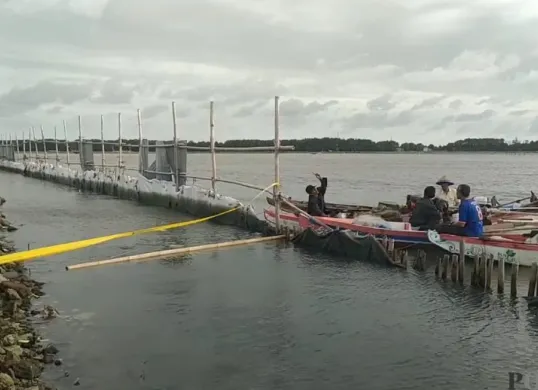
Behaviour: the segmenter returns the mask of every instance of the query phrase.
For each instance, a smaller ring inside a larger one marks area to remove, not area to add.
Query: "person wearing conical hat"
[[[441,191],[438,192],[436,197],[447,202],[449,207],[457,207],[460,203],[458,198],[456,189],[449,187],[455,184],[452,181],[448,180],[446,176],[443,176],[435,183],[441,187]]]

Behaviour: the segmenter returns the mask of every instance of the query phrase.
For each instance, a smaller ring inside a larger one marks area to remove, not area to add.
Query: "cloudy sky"
[[[77,137],[77,115],[82,115],[84,137],[100,137],[100,114],[105,115],[105,137],[117,137],[117,113],[121,111],[124,137],[137,138],[136,109],[142,109],[143,131],[148,138],[168,139],[172,137],[171,101],[176,101],[179,138],[198,140],[208,140],[209,100],[215,100],[216,139],[273,137],[273,96],[280,95],[281,133],[284,138],[335,136],[440,143],[464,137],[500,137],[538,140],[538,3],[524,0],[287,0],[0,0],[0,134],[20,134],[31,126],[44,126],[45,135],[53,137],[55,125],[63,138],[62,119],[67,121],[69,139]]]

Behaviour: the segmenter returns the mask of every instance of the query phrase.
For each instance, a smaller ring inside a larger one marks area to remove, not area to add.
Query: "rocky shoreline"
[[[42,286],[44,284],[31,279],[26,268],[21,263],[0,265],[0,390],[54,390],[39,379],[47,363],[61,365],[61,360],[57,358],[58,349],[53,344],[44,344],[34,328],[32,321],[37,316],[47,319],[56,317],[57,311],[48,305],[42,310],[33,310],[33,300],[43,295]],[[0,256],[10,253],[15,252],[15,246],[2,232],[16,230],[14,227],[8,228],[11,224],[7,223],[4,215],[0,213]],[[0,205],[6,201],[0,197]]]

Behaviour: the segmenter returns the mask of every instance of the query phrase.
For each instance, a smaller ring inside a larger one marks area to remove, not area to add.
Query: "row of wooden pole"
[[[438,259],[435,269],[435,276],[441,280],[450,280],[455,283],[464,284],[465,280],[465,272],[466,268],[464,255],[452,254],[446,254]],[[471,287],[480,288],[490,292],[492,288],[493,270],[495,260],[492,255],[480,254],[473,255],[473,264],[470,281]],[[386,238],[382,240],[382,246],[386,249],[394,264],[405,268],[407,267],[406,250],[402,250],[394,249],[394,241]],[[502,295],[505,291],[505,260],[501,258],[497,260],[497,292]],[[531,269],[531,274],[529,282],[529,287],[527,296],[531,297],[538,296],[538,267],[537,263],[533,263]],[[511,263],[510,294],[513,298],[517,296],[517,285],[518,281],[519,267],[517,263]],[[425,271],[427,267],[426,251],[419,250],[413,262],[413,268],[419,271]],[[460,245],[460,254],[465,252],[465,245],[463,241]]]
[[[263,187],[237,181],[220,179],[217,176],[216,151],[220,149],[257,150],[274,150],[274,181],[280,184],[279,152],[281,147],[280,136],[279,111],[279,96],[274,96],[274,144],[272,148],[265,147],[215,148],[214,101],[209,102],[209,116],[210,144],[209,148],[201,147],[191,149],[209,150],[211,154],[211,160],[212,174],[210,178],[189,175],[188,177],[195,179],[210,180],[212,190],[215,191],[217,181],[258,189],[263,189]],[[172,104],[173,137],[175,168],[174,177],[177,186],[179,184],[178,143],[177,120],[175,101]],[[68,168],[71,163],[70,158],[69,142],[67,135],[67,122],[63,120],[64,141],[58,141],[56,125],[54,129],[56,164],[59,163],[58,142],[66,144],[66,164]],[[123,149],[122,134],[122,116],[119,112],[117,116],[118,134],[118,142],[113,142],[114,145],[118,145],[118,162],[117,167],[120,171],[125,168],[122,153]],[[280,231],[280,205],[279,200],[280,186],[278,185],[273,188],[273,193],[275,208],[275,223],[277,232]],[[35,149],[35,159],[39,160],[38,144],[34,127],[30,127],[28,142],[29,148],[28,152],[32,154],[32,138]],[[101,114],[100,121],[102,155],[101,164],[102,169],[107,168],[105,153],[104,126],[104,118]],[[141,110],[137,109],[137,116],[139,143],[139,158],[141,158],[143,143]],[[78,131],[79,153],[82,152],[83,139],[82,134],[82,117],[78,115]],[[47,149],[43,126],[41,126],[41,135],[45,161],[48,161]],[[0,141],[2,145],[8,144],[12,145],[13,139],[11,133],[8,140],[5,136]],[[27,159],[26,140],[23,133],[22,145],[23,149],[23,158]],[[16,147],[17,159],[20,155],[18,138],[16,134],[14,139]]]

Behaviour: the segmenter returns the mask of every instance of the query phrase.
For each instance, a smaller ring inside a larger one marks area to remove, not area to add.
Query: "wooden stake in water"
[[[536,288],[537,278],[538,266],[536,262],[533,262],[531,266],[529,281],[528,293],[527,296],[530,297],[534,297]]]
[[[67,121],[63,120],[63,126],[65,142],[66,152],[66,164],[69,170],[70,159],[69,158],[69,143],[67,135],[67,127],[66,122]]]
[[[44,133],[43,125],[41,125],[40,128],[42,140],[44,152],[44,156],[45,162],[47,162],[48,158],[46,142],[45,140]]]
[[[459,271],[458,272],[459,257],[457,254],[453,254],[451,257],[451,278],[452,282],[456,282],[458,281],[458,277]]]
[[[465,245],[465,241],[462,239],[459,244],[459,264],[458,271],[459,269],[458,277],[460,284],[464,284],[465,265],[466,251]]]
[[[101,141],[101,152],[102,156],[101,161],[102,170],[103,172],[105,171],[106,161],[105,149],[104,132],[104,118],[102,114],[100,117],[100,121]]]
[[[39,159],[38,150],[38,145],[35,133],[35,128],[33,127],[31,128],[32,134],[32,136],[34,141],[35,153],[35,157],[37,161]]]
[[[118,160],[119,174],[121,174],[121,170],[123,165],[122,154],[122,128],[121,117],[121,113],[118,113],[118,127],[119,147],[119,153]]]
[[[214,125],[214,102],[210,101],[210,138],[211,164],[212,162],[212,190],[215,191],[216,177],[217,173],[216,169],[216,155],[215,148]]]
[[[512,263],[511,268],[511,297],[516,299],[517,295],[517,289],[518,269],[518,264],[516,263]]]
[[[443,281],[447,279],[449,262],[450,260],[450,256],[449,254],[445,254],[443,258],[443,265],[441,277]]]
[[[176,186],[176,191],[179,191],[179,170],[178,147],[177,126],[177,122],[175,102],[172,102],[172,108],[173,130],[173,142],[174,162],[175,170],[174,175]]]
[[[22,135],[22,139],[23,155],[23,160],[27,159],[26,158],[26,145],[25,134],[23,130]]]
[[[279,96],[275,96],[274,101],[274,180],[277,185],[273,187],[273,196],[275,212],[275,226],[277,233],[280,231],[280,205],[279,196],[281,184],[280,182],[279,161],[280,136],[279,121]]]
[[[137,108],[137,120],[138,126],[139,146],[139,154],[138,158],[139,162],[139,172],[142,176],[144,174],[143,169],[144,169],[141,163],[142,159],[143,147],[142,130],[141,111],[142,110],[138,109]]]
[[[78,147],[79,155],[81,159],[81,167],[84,172],[84,165],[85,161],[83,161],[82,139],[82,130],[81,117],[79,114],[78,119],[78,123],[79,141],[79,145]]]
[[[505,262],[504,258],[500,258],[498,261],[498,281],[497,290],[499,294],[503,294],[504,293],[505,283]]]
[[[55,155],[56,165],[58,165],[60,160],[59,157],[59,152],[57,134],[57,126],[54,126],[54,133],[55,151]]]
[[[16,146],[17,160],[21,159],[20,158],[20,154],[19,143],[18,138],[16,132],[15,134],[15,140]]]

